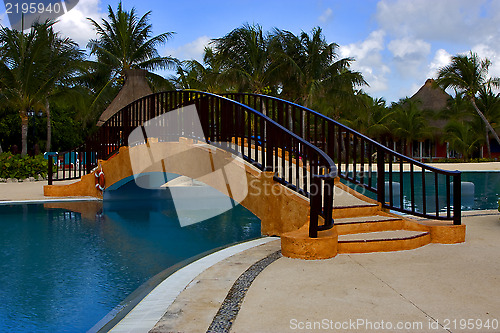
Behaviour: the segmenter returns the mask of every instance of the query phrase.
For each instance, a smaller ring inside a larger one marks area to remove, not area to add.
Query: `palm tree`
[[[480,110],[482,110],[485,117],[494,129],[500,129],[500,94],[493,93],[492,88],[490,84],[487,84],[479,88],[478,96],[476,100],[477,105]],[[491,149],[489,137],[489,133],[488,128],[485,128],[485,132],[486,146],[488,150],[488,157],[491,158]]]
[[[366,94],[360,94],[358,97],[362,103],[361,107],[354,108],[346,117],[344,121],[348,126],[374,139],[381,139],[390,133],[390,128],[391,118],[394,112],[386,107],[386,101],[381,98],[376,99]]]
[[[439,69],[436,83],[444,89],[449,87],[454,88],[457,92],[462,93],[469,99],[475,110],[485,125],[486,129],[490,132],[500,145],[500,139],[498,135],[476,103],[476,96],[482,87],[489,84],[495,87],[500,87],[500,78],[487,78],[488,71],[491,61],[486,58],[481,60],[476,53],[469,52],[469,55],[457,55],[452,57],[450,64]],[[489,146],[489,142],[485,143]]]
[[[397,139],[402,140],[406,149],[405,154],[411,157],[413,150],[413,141],[419,141],[421,142],[432,136],[432,132],[429,126],[425,112],[420,110],[418,106],[419,101],[412,100],[408,98],[404,98],[397,103],[393,103],[391,107],[392,111],[391,120],[392,120],[391,129],[393,134]]]
[[[216,57],[212,48],[206,47],[204,51],[204,59],[202,64],[196,60],[189,60],[183,61],[176,71],[178,76],[171,79],[179,89],[192,89],[205,91],[215,93],[223,93],[225,90],[220,78],[221,72],[220,63],[216,61]]]
[[[62,80],[66,73],[68,62],[68,51],[79,53],[73,48],[75,44],[68,39],[61,39],[53,32],[52,27],[55,22],[49,20],[43,23],[35,23],[27,33],[3,27],[0,31],[0,54],[1,58],[0,67],[0,88],[2,92],[2,99],[11,107],[17,109],[21,120],[22,156],[27,155],[28,111],[33,110],[47,110],[47,100],[58,81]],[[58,52],[53,51],[58,48]]]
[[[50,67],[47,69],[51,72],[46,73],[51,77],[55,78],[54,83],[49,91],[45,100],[45,111],[47,118],[47,132],[46,151],[50,151],[51,147],[51,119],[49,98],[56,94],[66,96],[68,95],[68,90],[74,83],[75,75],[78,74],[84,59],[84,53],[79,49],[78,44],[69,38],[62,38],[59,33],[53,30],[54,21],[51,21],[44,25],[35,24],[35,29],[37,30],[38,38],[42,39],[50,58]]]
[[[477,131],[470,123],[462,121],[452,120],[444,127],[444,134],[441,140],[448,142],[451,148],[456,151],[460,153],[465,160],[469,160],[473,153],[476,152],[482,143],[481,135],[480,137]]]
[[[97,57],[96,71],[104,72],[108,79],[98,93],[98,98],[107,89],[119,80],[126,79],[125,70],[138,68],[148,70],[175,68],[177,61],[170,57],[161,57],[156,48],[166,43],[174,33],[168,32],[152,37],[152,25],[148,23],[150,11],[139,18],[134,7],[129,11],[124,11],[120,0],[116,13],[108,5],[108,20],[103,19],[101,24],[89,18],[99,38],[90,40],[88,44],[91,54]],[[149,72],[147,77],[151,85],[155,86],[162,85],[170,86],[167,80],[156,74]]]
[[[272,54],[276,62],[280,63],[279,69],[282,74],[281,80],[284,96],[307,107],[312,107],[316,101],[325,98],[332,99],[339,103],[347,101],[351,103],[355,100],[354,86],[368,85],[359,72],[353,72],[349,68],[353,58],[345,58],[339,59],[336,52],[338,45],[334,43],[328,43],[323,36],[321,28],[317,27],[312,30],[311,35],[304,32],[297,36],[290,32],[276,29],[272,37],[271,43],[273,50]]]
[[[261,25],[254,25],[244,24],[243,26],[235,29],[230,32],[222,38],[214,39],[212,42],[216,58],[221,70],[220,79],[229,86],[240,92],[267,93],[271,88],[275,87],[277,72],[277,65],[271,61],[271,50],[269,46],[269,37],[263,31]]]

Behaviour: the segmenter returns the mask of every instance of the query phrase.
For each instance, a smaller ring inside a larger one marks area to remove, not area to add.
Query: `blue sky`
[[[193,58],[201,61],[203,48],[212,38],[220,37],[246,22],[260,24],[266,31],[274,27],[297,33],[303,31],[310,32],[313,27],[318,26],[322,28],[327,41],[339,44],[338,53],[340,57],[352,57],[356,60],[352,67],[362,73],[370,86],[363,89],[375,97],[382,97],[389,102],[414,94],[427,78],[434,77],[437,69],[449,62],[450,56],[471,50],[483,57],[487,57],[494,63],[489,72],[493,76],[500,76],[500,1],[492,0],[312,0],[283,0],[181,1],[152,1],[124,0],[123,5],[128,10],[135,7],[140,16],[151,9],[151,20],[155,35],[169,30],[177,33],[159,52],[163,55],[171,55],[183,60]],[[79,4],[67,14],[61,17],[57,27],[64,34],[71,37],[84,48],[87,40],[96,36],[86,18],[91,17],[97,21],[106,16],[108,4],[116,8],[118,1],[100,0],[80,0]],[[9,25],[5,14],[0,14],[1,25]]]

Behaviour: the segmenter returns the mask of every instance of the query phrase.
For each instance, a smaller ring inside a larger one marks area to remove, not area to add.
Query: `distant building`
[[[420,101],[419,108],[422,110],[427,110],[436,113],[440,112],[446,108],[448,101],[451,97],[442,89],[436,86],[433,79],[427,79],[425,83],[410,99]],[[423,158],[430,159],[449,158],[454,153],[449,151],[446,143],[441,143],[440,137],[445,126],[446,126],[447,120],[442,120],[433,118],[429,120],[429,125],[437,129],[434,139],[430,139],[413,146],[418,147],[419,152],[413,154],[415,158]]]
[[[97,124],[97,126],[101,126],[110,118],[124,107],[142,97],[152,94],[152,91],[148,84],[146,77],[147,71],[142,69],[130,69],[125,71],[125,82],[123,86],[116,97],[101,115]]]
[[[429,119],[429,125],[436,128],[435,138],[413,145],[419,149],[413,152],[413,157],[418,158],[433,159],[452,158],[456,156],[455,152],[450,150],[446,142],[441,143],[441,136],[448,121],[444,119],[433,119]],[[419,106],[421,110],[426,110],[437,113],[441,111],[447,107],[447,102],[451,97],[442,89],[434,84],[434,79],[428,79],[425,83],[410,99],[421,101]],[[491,139],[490,143],[492,154],[492,158],[500,158],[500,147],[495,139]],[[486,147],[482,147],[477,157],[487,157]]]

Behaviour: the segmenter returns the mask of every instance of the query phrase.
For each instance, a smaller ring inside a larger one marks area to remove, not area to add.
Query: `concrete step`
[[[364,203],[365,204],[360,204],[349,206],[334,206],[333,213],[333,218],[336,219],[348,218],[368,216],[372,216],[377,214],[380,210],[380,206],[376,204]]]
[[[405,222],[401,218],[381,215],[370,215],[366,216],[362,216],[347,218],[338,218],[334,220],[339,235],[353,234],[373,232],[392,230],[396,230],[405,229]]]
[[[339,235],[338,240],[338,253],[358,253],[381,252],[389,252],[415,249],[431,243],[431,237],[430,232],[426,231],[398,230],[388,230],[384,231]]]

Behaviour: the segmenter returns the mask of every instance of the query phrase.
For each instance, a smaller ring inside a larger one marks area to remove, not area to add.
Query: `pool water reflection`
[[[212,249],[232,243],[260,236],[260,220],[243,207],[239,205],[226,213],[203,222],[181,228],[175,214],[171,200],[148,196],[143,193],[140,200],[122,200],[110,201],[103,207],[93,203],[87,206],[82,203],[62,204],[29,204],[0,206],[0,270],[0,331],[33,332],[84,332],[91,328],[109,312],[142,284],[161,271],[183,260]],[[62,209],[63,205],[76,207],[75,211]]]
[[[462,210],[490,210],[498,208],[498,201],[500,197],[500,172],[462,172],[461,179],[462,183],[461,188]],[[424,196],[425,198],[427,212],[436,212],[435,180],[433,173],[425,173],[425,183],[426,185],[425,192],[422,186],[422,172],[414,172],[415,198],[415,209],[418,213],[423,211]],[[411,210],[411,176],[409,172],[402,172],[402,178],[399,172],[393,173],[392,184],[393,189],[392,200],[395,207],[401,207]],[[445,176],[439,174],[438,181],[438,187],[437,206],[440,212],[447,212],[447,207],[446,198],[447,184]],[[345,184],[349,186],[371,198],[376,200],[375,194],[351,183],[341,180]],[[389,188],[389,177],[387,173],[385,175],[385,199],[388,203],[390,199]],[[377,173],[373,172],[374,184],[376,181]],[[365,173],[365,179],[368,179],[368,173]],[[451,193],[453,193],[453,184],[451,184]],[[402,190],[402,203],[400,192]],[[453,195],[450,202],[453,203]]]

